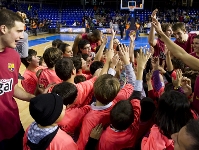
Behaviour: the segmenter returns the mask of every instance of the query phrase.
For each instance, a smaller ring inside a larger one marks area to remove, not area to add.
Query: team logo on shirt
[[[14,71],[14,63],[8,63],[8,70],[12,72]]]
[[[13,82],[13,78],[9,79],[0,79],[0,95],[3,95],[4,93],[12,91]]]

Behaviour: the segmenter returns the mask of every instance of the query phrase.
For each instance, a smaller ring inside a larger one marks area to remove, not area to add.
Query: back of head
[[[87,54],[81,54],[83,59],[86,61],[88,60],[86,59],[90,56]]]
[[[24,23],[22,22],[24,22],[21,16],[20,16],[16,13],[10,10],[6,9],[2,9],[1,11],[0,9],[0,19],[1,17],[0,22],[0,26],[3,25],[4,25],[9,29],[10,29],[15,26],[15,21],[20,22]]]
[[[148,120],[152,119],[153,116],[156,108],[155,105],[154,101],[150,98],[148,97],[146,97],[142,99],[140,103],[141,107],[141,113],[140,120],[144,122],[148,121]]]
[[[172,29],[174,32],[178,30],[179,29],[183,30],[181,31],[186,31],[185,24],[182,22],[179,22],[175,23],[172,27]]]
[[[56,121],[59,117],[60,116],[63,109],[63,101],[61,97],[54,93],[49,93],[47,94],[41,94],[31,99],[29,104],[29,108],[30,114],[35,121],[40,125],[43,126],[47,126],[51,125],[56,122]]]
[[[93,64],[90,65],[90,72],[93,76],[95,72],[95,71],[100,68],[103,68],[104,64],[103,62],[99,61],[95,61],[91,63]]]
[[[184,72],[185,66],[185,65],[181,60],[176,58],[175,56],[173,59],[172,57],[172,61],[171,59],[174,69],[181,69],[182,71],[183,72]]]
[[[86,77],[82,75],[76,75],[74,79],[75,84],[86,81]]]
[[[133,107],[130,101],[128,100],[122,100],[118,102],[112,109],[110,113],[110,118],[112,127],[113,127],[118,130],[125,130],[133,123],[134,119],[134,114]]]
[[[71,76],[73,72],[74,67],[73,62],[71,59],[72,58],[63,58],[59,60],[58,60],[55,66],[55,71],[57,75],[61,80],[66,81],[71,78]]]
[[[55,93],[59,95],[63,100],[63,104],[66,106],[72,104],[75,100],[77,96],[77,91],[78,93],[76,86],[74,84],[67,82],[63,82],[59,84],[58,84],[53,87],[52,93]]]
[[[81,55],[77,55],[73,57],[72,56],[72,60],[75,68],[76,68],[76,72],[78,72],[81,68],[82,70],[82,60],[80,59],[82,59]]]
[[[58,39],[54,39],[56,40],[53,40],[52,45],[52,47],[58,48],[57,47],[61,42],[62,44],[62,40]]]
[[[27,59],[22,59],[22,63],[24,64],[26,68],[29,66],[29,61],[33,60],[32,59],[32,56],[36,56],[37,55],[37,51],[36,51],[33,49],[29,49],[28,52],[28,57],[25,58]]]
[[[96,29],[92,31],[92,36],[95,37],[95,38],[98,42],[101,38],[102,32],[100,30]]]
[[[162,94],[159,100],[157,109],[155,117],[155,122],[158,126],[160,130],[163,134],[169,138],[171,138],[171,134],[178,132],[184,126],[185,126],[188,121],[193,118],[193,115],[192,115],[189,102],[185,94],[175,91],[170,91]]]
[[[59,60],[63,57],[63,53],[57,48],[51,47],[47,49],[46,49],[43,55],[44,61],[46,64],[48,68],[53,68],[58,60]]]
[[[199,120],[197,119],[198,120],[193,120],[189,121],[187,125],[186,126],[186,130],[188,137],[189,135],[191,139],[189,140],[192,140],[192,144],[189,146],[189,150],[197,150],[199,147]]]
[[[174,88],[173,83],[168,83],[165,85],[164,92],[168,92],[174,90]]]
[[[105,74],[103,75],[102,75],[95,81],[94,86],[94,94],[96,99],[100,102],[105,105],[111,102],[117,95],[120,89],[120,84],[117,78],[116,78],[109,74]]]

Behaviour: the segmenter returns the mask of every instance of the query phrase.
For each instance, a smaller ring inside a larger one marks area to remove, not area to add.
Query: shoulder
[[[56,135],[51,142],[49,146],[50,149],[58,150],[59,149],[69,149],[76,150],[78,149],[76,144],[73,140],[71,136],[70,136],[60,129],[59,129]],[[61,141],[63,142],[60,142]]]

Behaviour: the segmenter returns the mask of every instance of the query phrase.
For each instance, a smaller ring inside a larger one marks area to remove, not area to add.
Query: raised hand
[[[159,57],[154,57],[151,59],[151,63],[153,67],[153,70],[158,70],[159,68]]]
[[[152,12],[151,17],[156,18],[157,16],[156,15],[158,11],[158,9],[156,9]]]
[[[152,17],[152,24],[151,22],[152,26],[156,29],[154,30],[159,34],[163,33],[161,26],[161,25],[156,18]]]
[[[128,47],[125,45],[119,45],[119,52],[120,58],[124,63],[126,65],[130,64],[129,51],[129,47]]]
[[[115,67],[118,63],[119,59],[119,55],[117,54],[115,55],[114,55],[111,62],[110,67],[115,68]]]
[[[111,34],[112,38],[115,38],[116,32],[117,31],[114,31],[113,27],[111,30]]]
[[[107,35],[106,34],[102,36],[102,43],[106,45],[108,41]]]
[[[146,75],[146,81],[151,81],[152,76],[152,72],[150,70]]]
[[[145,55],[143,52],[141,47],[140,52],[141,53],[137,53],[137,60],[136,58],[137,62],[137,67],[140,68],[145,68],[146,63],[150,57],[151,55],[152,54],[147,51]]]
[[[177,69],[176,72],[176,79],[172,78],[172,82],[175,88],[177,88],[181,86],[181,84],[182,78],[183,78],[181,69]]]

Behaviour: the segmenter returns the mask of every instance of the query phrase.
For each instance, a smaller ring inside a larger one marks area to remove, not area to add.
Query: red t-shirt
[[[166,57],[164,53],[165,51],[165,43],[158,38],[157,41],[156,45],[154,47],[154,55],[152,56],[158,56],[160,60],[160,65],[162,62],[162,61],[166,59]]]
[[[90,43],[91,47],[91,51],[94,52],[95,52],[98,45],[98,42],[93,42],[88,39],[87,34],[88,33],[83,33],[82,35],[82,39],[88,40]]]
[[[75,84],[75,85],[77,88],[78,94],[77,92],[77,97],[74,103],[73,104],[73,105],[77,105],[76,107],[84,106],[85,105],[90,104],[91,101],[93,96],[93,90],[94,82],[96,81],[97,77],[94,77],[89,80]]]
[[[102,123],[104,127],[107,127],[110,123],[110,112],[112,108],[118,101],[127,99],[131,95],[133,90],[133,86],[130,84],[126,84],[124,88],[121,89],[116,97],[112,102],[112,105],[109,107],[105,109],[101,110],[93,110],[91,109],[86,115],[83,120],[82,125],[82,126],[78,141],[77,140],[78,149],[80,150],[84,150],[85,147],[90,135],[91,130],[96,126],[101,123]]]
[[[24,79],[25,80],[21,80],[22,87],[23,87],[25,91],[29,93],[34,94],[35,91],[37,86],[38,79],[36,75],[36,73],[39,69],[44,69],[44,67],[40,66],[35,69],[36,72],[33,72],[27,69],[25,71],[23,75]]]
[[[76,144],[70,136],[60,129],[58,129],[57,133],[49,145],[46,149],[47,150],[78,150],[78,148]],[[28,130],[27,129],[25,135],[24,133],[23,142],[23,150],[30,150],[30,149],[27,144],[28,140],[27,135]]]
[[[84,117],[90,110],[91,109],[89,105],[85,105],[85,106],[79,108],[75,107],[77,108],[70,108],[66,109],[64,118],[58,123],[58,124],[62,130],[63,130],[67,133],[71,135],[73,135],[77,129],[81,127],[82,121]]]
[[[199,76],[197,76],[195,83],[194,89],[194,93],[193,102],[191,104],[192,109],[196,111],[198,115],[199,113]]]
[[[19,55],[14,49],[9,48],[5,48],[3,52],[0,52],[0,62],[1,60],[0,67],[1,71],[0,72],[0,121],[1,119],[0,128],[0,141],[4,140],[5,139],[9,139],[13,137],[19,130],[21,126],[20,120],[19,117],[19,113],[17,104],[14,98],[13,99],[15,85],[18,83],[18,76],[20,64],[20,60]]]
[[[182,43],[181,43],[176,40],[174,42],[181,47],[188,53],[191,53],[193,50],[191,46],[193,43],[193,41],[194,37],[198,34],[194,33],[189,33],[188,36],[188,40],[186,42]]]
[[[121,149],[133,147],[137,138],[137,134],[139,129],[139,120],[141,111],[140,104],[140,100],[132,100],[131,102],[133,106],[134,114],[134,121],[130,127],[123,131],[114,131],[114,129],[111,129],[110,125],[102,134],[99,141],[98,150],[121,150]]]
[[[58,84],[62,82],[62,81],[56,74],[55,70],[50,69],[46,68],[47,69],[43,69],[39,77],[38,82],[39,84],[43,84],[45,88],[49,85],[47,84],[54,83]],[[53,87],[49,90],[49,92],[51,91]]]
[[[160,133],[160,132],[159,128],[155,125],[153,125],[150,131],[149,137],[144,137],[141,144],[141,149],[146,150],[164,150],[162,149],[170,150],[174,150],[174,144],[172,139],[168,139],[167,137]]]

